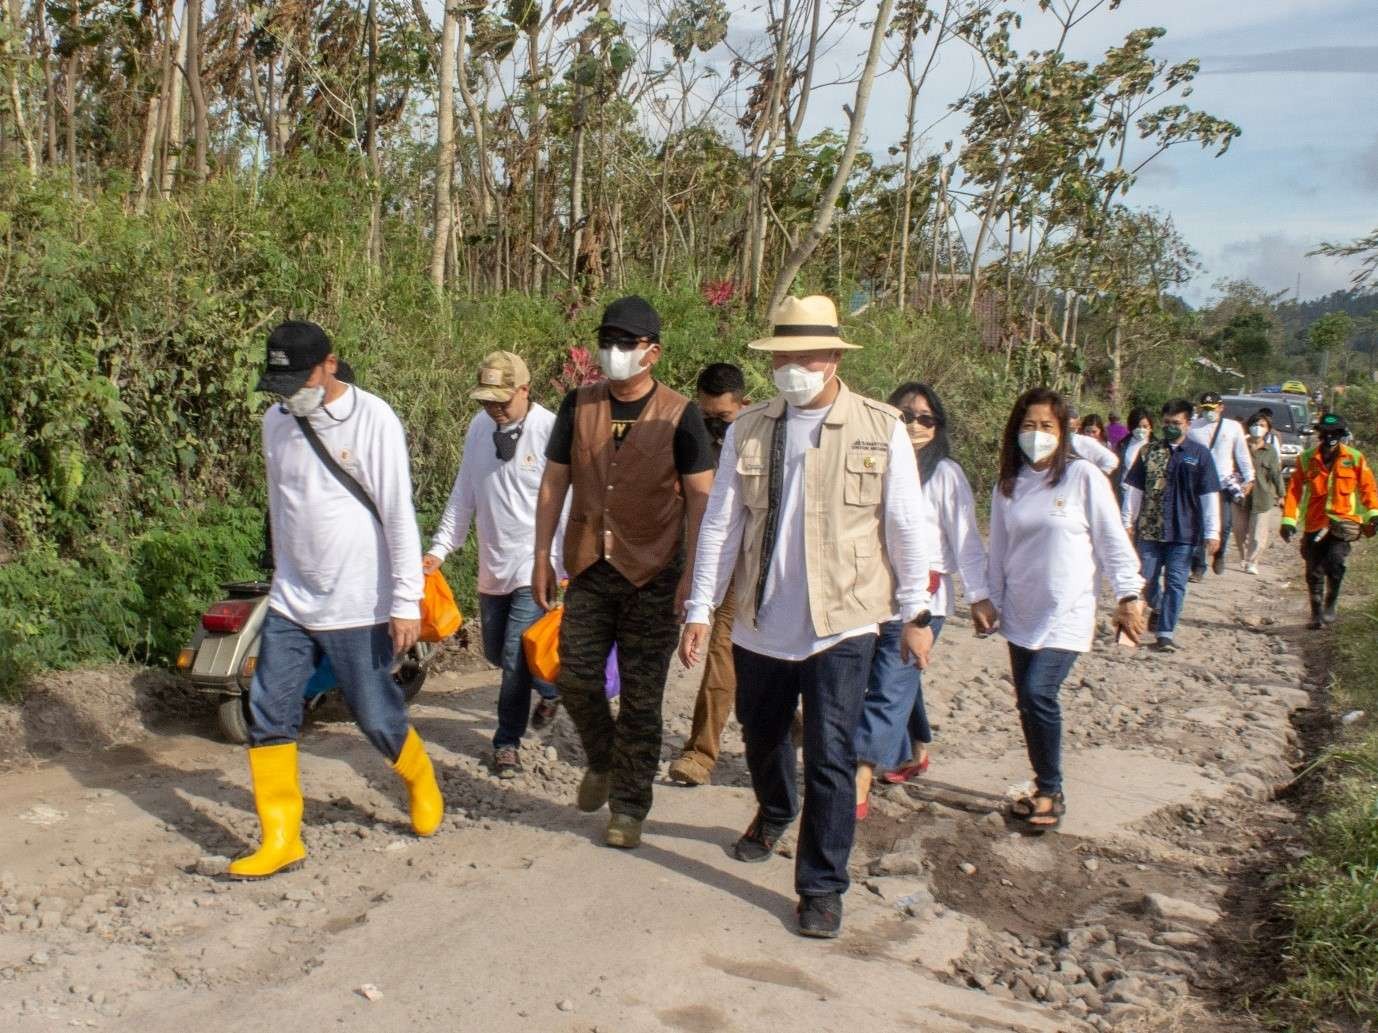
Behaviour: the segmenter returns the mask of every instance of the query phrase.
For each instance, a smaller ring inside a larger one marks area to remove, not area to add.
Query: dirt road
[[[1061,834],[1024,839],[998,816],[1005,788],[1028,777],[1002,643],[975,640],[965,619],[948,622],[928,684],[937,737],[930,776],[917,786],[885,789],[860,833],[843,939],[805,942],[792,933],[792,860],[741,866],[725,851],[754,811],[734,726],[716,786],[692,790],[658,783],[644,847],[628,854],[600,846],[606,815],[583,816],[571,807],[581,759],[566,719],[522,751],[527,774],[505,785],[487,774],[497,681],[490,672],[437,676],[418,699],[413,717],[436,757],[450,812],[439,835],[423,843],[408,834],[398,780],[347,722],[313,722],[302,743],[308,864],[264,883],[225,883],[216,874],[257,832],[243,751],[213,740],[209,720],[174,725],[114,750],[60,753],[37,768],[0,775],[0,1029],[18,1033],[85,1027],[158,1033],[191,1030],[437,1030],[494,1033],[807,1030],[1041,1031],[1104,1028],[1249,1028],[1219,1002],[1231,979],[1227,948],[1252,921],[1241,877],[1269,827],[1288,816],[1271,791],[1290,778],[1295,738],[1288,715],[1309,701],[1298,643],[1302,603],[1294,554],[1278,545],[1257,579],[1236,570],[1192,587],[1178,655],[1126,654],[1105,642],[1079,661],[1064,691],[1070,815]],[[695,683],[678,673],[669,686],[666,763],[687,729]]]

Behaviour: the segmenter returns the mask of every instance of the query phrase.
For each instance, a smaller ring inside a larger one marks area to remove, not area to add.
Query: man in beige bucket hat
[[[803,817],[796,856],[799,932],[807,937],[837,936],[855,825],[855,738],[881,621],[903,619],[902,652],[923,667],[932,644],[924,525],[928,518],[912,447],[894,407],[852,393],[837,375],[843,352],[859,348],[841,339],[835,305],[826,297],[787,298],[773,314],[773,333],[748,347],[770,353],[779,398],[743,410],[728,433],[701,532],[679,655],[687,667],[699,661],[709,632],[709,612],[720,603],[734,575],[737,611],[732,634],[738,688],[737,709],[759,811],[732,851],[743,862],[765,861],[798,811],[790,727],[799,701],[803,702],[805,787]]]
[[[535,603],[530,586],[534,555],[536,502],[546,463],[546,446],[555,422],[554,414],[530,399],[530,374],[524,359],[509,351],[495,351],[482,359],[470,397],[483,406],[467,429],[461,465],[448,502],[422,566],[427,573],[439,568],[449,552],[465,543],[471,520],[476,526],[481,633],[485,659],[502,670],[494,748],[494,772],[503,779],[516,777],[521,771],[519,747],[528,725],[540,730],[555,717],[560,697],[555,686],[531,678],[522,649],[522,633],[544,612]],[[533,686],[541,698],[530,713]]]

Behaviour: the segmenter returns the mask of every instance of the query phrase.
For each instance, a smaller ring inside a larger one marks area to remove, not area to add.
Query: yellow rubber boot
[[[300,835],[303,803],[298,781],[298,756],[296,743],[254,747],[248,751],[256,805],[261,825],[261,845],[257,851],[232,862],[227,870],[231,876],[248,879],[263,878],[301,862],[307,855]]]
[[[415,729],[410,728],[401,752],[393,765],[408,787],[410,798],[410,812],[413,829],[420,836],[431,836],[440,825],[444,812],[444,802],[435,778],[433,768],[422,741]]]

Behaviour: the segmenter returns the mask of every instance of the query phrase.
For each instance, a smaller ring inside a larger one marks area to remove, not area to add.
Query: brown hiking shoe
[[[710,770],[699,762],[696,755],[692,753],[684,753],[671,764],[668,770],[667,777],[674,782],[688,786],[700,786],[710,783]]]
[[[607,846],[623,849],[633,849],[640,845],[642,821],[626,815],[613,813],[610,818],[605,835],[605,842]]]
[[[585,772],[578,789],[577,804],[579,810],[588,813],[596,812],[607,803],[610,787],[610,775],[606,772],[596,772],[590,769]]]

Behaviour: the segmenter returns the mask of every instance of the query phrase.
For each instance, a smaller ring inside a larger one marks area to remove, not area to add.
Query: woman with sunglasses
[[[930,558],[931,626],[936,639],[953,607],[952,573],[960,573],[978,633],[989,633],[997,618],[986,588],[986,556],[977,525],[971,487],[962,469],[950,456],[945,409],[935,391],[926,384],[911,382],[900,385],[887,400],[900,414],[916,454],[923,493],[930,509],[928,552]],[[899,645],[901,626],[897,621],[882,625],[873,660],[857,738],[857,815],[864,818],[869,809],[867,799],[877,769],[892,784],[904,783],[925,773],[929,765],[928,746],[933,739],[922,696],[922,673],[901,661]]]
[[[1024,393],[1016,402],[1004,431],[998,484],[993,495],[990,524],[988,586],[1008,645],[1020,719],[1037,791],[1016,802],[1011,812],[1033,833],[1057,828],[1065,811],[1061,757],[1061,718],[1059,692],[1079,653],[1089,651],[1094,637],[1097,582],[1102,575],[1112,584],[1118,602],[1115,623],[1135,643],[1145,630],[1139,558],[1125,531],[1109,481],[1072,451],[1067,406],[1061,396],[1048,388],[1036,388]]]

